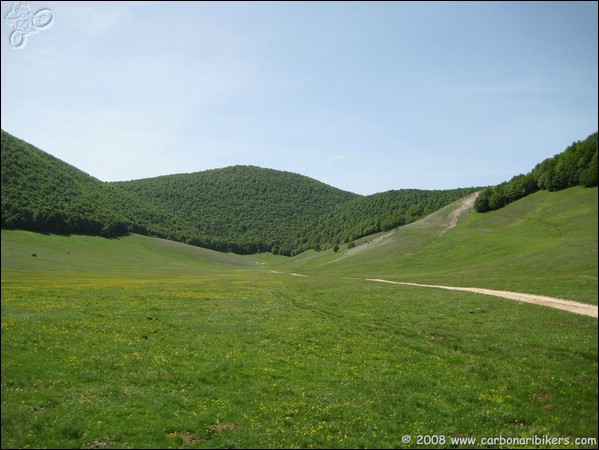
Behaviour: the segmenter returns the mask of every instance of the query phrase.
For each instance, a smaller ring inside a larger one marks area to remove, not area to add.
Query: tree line
[[[584,140],[575,142],[568,147],[563,152],[536,165],[534,169],[528,173],[515,176],[510,180],[493,187],[488,187],[479,194],[475,203],[475,210],[479,212],[485,212],[499,209],[517,200],[540,190],[556,191],[575,186],[594,187],[598,185],[598,135],[596,131]]]

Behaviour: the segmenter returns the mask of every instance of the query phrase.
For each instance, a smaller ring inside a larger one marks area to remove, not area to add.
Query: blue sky
[[[28,35],[26,45],[16,50],[8,42],[12,28],[5,18],[14,2],[2,2],[1,128],[104,181],[125,180],[248,164],[300,173],[345,190],[365,194],[403,188],[442,189],[496,184],[532,169],[534,165],[598,130],[598,11],[596,2],[395,2],[273,2],[269,3],[183,2],[28,2],[32,12],[50,7],[54,20],[50,27]]]

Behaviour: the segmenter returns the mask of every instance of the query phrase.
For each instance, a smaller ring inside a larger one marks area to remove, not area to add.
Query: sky
[[[403,188],[436,189],[494,185],[531,170],[538,163],[598,130],[598,2],[48,2],[21,2],[32,14],[44,9],[50,22],[17,22],[6,17],[17,2],[2,2],[1,48],[1,128],[103,181],[121,181],[244,164],[295,172],[361,195]]]

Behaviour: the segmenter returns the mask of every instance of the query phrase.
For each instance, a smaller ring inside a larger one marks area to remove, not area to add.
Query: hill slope
[[[476,202],[475,207],[477,211],[482,212],[499,209],[512,202],[539,190],[556,191],[575,186],[595,187],[598,183],[598,134],[595,132],[582,141],[575,142],[561,153],[538,164],[532,171],[525,175],[517,175],[507,182],[488,188],[481,192]]]
[[[186,224],[186,236],[175,236],[179,240],[223,251],[233,251],[239,253],[251,253],[270,251],[290,254],[298,239],[318,218],[333,212],[341,205],[357,196],[301,175],[251,166],[234,166],[226,168],[186,174],[171,175],[133,181],[110,183],[114,188],[134,195],[177,217]]]
[[[302,175],[250,166],[237,166],[187,174],[171,175],[135,181],[104,183],[50,155],[2,131],[2,228],[64,233],[79,233],[108,236],[116,236],[131,232],[160,237],[218,250],[240,253],[272,252],[276,254],[293,255],[311,248],[326,249],[377,231],[389,229],[415,220],[464,195],[473,189],[441,191],[404,190],[387,192],[364,197],[332,187]]]
[[[63,284],[78,278],[153,279],[159,276],[163,279],[196,276],[200,273],[204,276],[211,273],[229,272],[237,268],[254,266],[252,261],[237,255],[223,253],[158,238],[149,237],[135,234],[112,239],[107,239],[96,236],[73,235],[69,236],[44,234],[20,230],[2,230],[1,262],[4,287],[4,282],[11,283],[16,273],[29,275],[34,278],[44,278],[46,282]]]
[[[109,236],[125,232],[127,219],[115,206],[109,191],[102,182],[50,155],[2,131],[1,136],[1,188],[2,192],[1,209],[2,228],[18,228],[42,231],[65,232],[79,232]]]
[[[343,248],[340,252],[306,253],[282,268],[307,274],[372,278],[383,278],[399,281],[481,287],[534,293],[572,299],[597,304],[598,203],[597,188],[574,187],[557,192],[540,191],[506,206],[500,210],[479,214],[469,211],[460,216],[456,227],[448,228],[453,213],[460,208],[463,200],[447,206],[421,220],[387,233],[383,233],[358,241],[356,247],[351,249]]]

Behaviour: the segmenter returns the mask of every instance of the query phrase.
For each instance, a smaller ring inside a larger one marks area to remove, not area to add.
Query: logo
[[[27,42],[27,36],[48,28],[53,24],[53,11],[48,8],[43,8],[32,14],[31,5],[24,3],[14,3],[11,9],[5,17],[4,20],[10,27],[14,29],[10,35],[9,42],[13,48],[18,49],[24,48]]]

